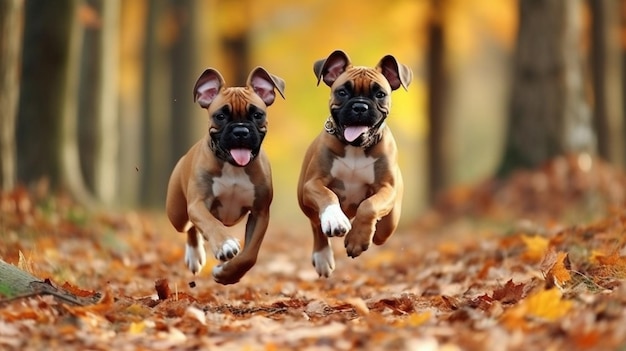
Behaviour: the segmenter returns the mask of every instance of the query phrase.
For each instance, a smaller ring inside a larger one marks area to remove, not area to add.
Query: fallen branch
[[[45,295],[50,295],[62,302],[70,304],[83,306],[96,303],[101,299],[101,294],[96,293],[91,296],[87,297],[78,296],[64,289],[57,287],[48,279],[42,280],[19,268],[0,259],[0,294],[5,296],[5,299],[0,299],[0,306],[15,300]]]

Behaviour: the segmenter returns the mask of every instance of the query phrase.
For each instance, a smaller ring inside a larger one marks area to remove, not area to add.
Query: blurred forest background
[[[624,15],[626,7],[620,0],[392,0],[385,1],[273,0],[0,0],[0,152],[2,188],[6,191],[20,184],[42,191],[67,191],[88,207],[103,205],[113,208],[163,208],[167,181],[177,159],[208,130],[206,112],[193,103],[192,88],[197,77],[207,66],[218,68],[229,85],[240,85],[253,67],[259,65],[286,80],[286,101],[278,100],[269,110],[269,131],[263,145],[272,162],[275,191],[272,219],[288,221],[300,217],[295,194],[298,173],[305,148],[321,129],[328,114],[328,87],[316,85],[312,63],[338,48],[347,52],[355,64],[372,66],[388,52],[413,69],[415,77],[407,92],[400,90],[393,93],[393,109],[388,121],[400,147],[400,163],[406,183],[404,221],[414,218],[443,190],[458,184],[469,184],[522,167],[533,167],[561,153],[580,152],[599,156],[619,167],[625,162],[623,121],[625,38]]]

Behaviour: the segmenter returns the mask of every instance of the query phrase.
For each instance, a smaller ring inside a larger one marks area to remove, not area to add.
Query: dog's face
[[[412,78],[411,69],[397,62],[393,56],[387,55],[373,68],[358,66],[352,66],[347,55],[341,51],[335,51],[328,58],[317,61],[314,65],[314,72],[319,81],[323,79],[326,84],[331,87],[330,110],[333,122],[332,131],[342,142],[355,146],[366,147],[376,142],[381,128],[390,111],[391,103],[390,93],[401,86],[406,89]]]
[[[242,167],[250,163],[260,152],[262,142],[267,131],[266,109],[274,102],[275,96],[274,88],[284,97],[284,81],[280,78],[270,74],[263,68],[257,67],[250,74],[245,87],[234,87],[224,88],[224,81],[219,72],[211,68],[206,70],[198,79],[194,88],[194,98],[202,108],[207,109],[209,116],[209,146],[218,159]]]

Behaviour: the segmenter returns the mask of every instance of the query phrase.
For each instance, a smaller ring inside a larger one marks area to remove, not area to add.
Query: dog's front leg
[[[193,273],[199,272],[205,263],[200,259],[206,256],[205,250],[203,244],[203,239],[208,241],[215,258],[221,261],[226,261],[231,259],[239,253],[240,249],[239,242],[226,234],[225,226],[208,211],[206,203],[203,199],[196,199],[189,204],[188,209],[189,219],[195,229],[195,243],[192,231],[187,231],[188,239],[186,249],[185,260],[188,266]]]
[[[395,204],[396,192],[395,188],[390,184],[384,184],[377,192],[360,203],[353,221],[351,231],[347,234],[344,242],[348,256],[353,258],[358,256],[369,248],[376,229],[376,223],[382,218],[390,213]]]
[[[213,276],[215,281],[222,284],[233,284],[238,282],[243,276],[248,271],[255,265],[260,247],[263,241],[269,222],[269,211],[265,210],[257,213],[250,213],[246,225],[245,240],[244,247],[241,253],[228,262],[221,263],[213,268]]]
[[[329,277],[335,268],[335,263],[329,237],[345,235],[351,228],[351,224],[348,218],[343,212],[341,208],[336,194],[326,187],[321,179],[312,179],[305,183],[302,189],[301,202],[301,206],[311,222],[314,242],[312,257],[312,263],[316,271],[320,277]]]
[[[319,215],[319,222],[323,233],[329,237],[338,236],[344,236],[351,228],[351,222],[343,212],[336,194],[326,187],[321,179],[312,179],[304,184],[303,188],[302,203],[304,207],[313,210],[314,213]]]

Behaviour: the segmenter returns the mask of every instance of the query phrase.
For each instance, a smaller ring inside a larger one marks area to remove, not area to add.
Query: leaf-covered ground
[[[626,210],[626,176],[599,161],[575,156],[554,160],[541,169],[517,173],[504,182],[488,181],[473,187],[450,190],[433,209],[400,231],[381,247],[374,247],[355,260],[347,258],[340,238],[334,241],[338,268],[330,279],[319,279],[310,263],[311,240],[307,225],[271,225],[256,265],[237,285],[223,286],[213,282],[208,268],[194,278],[183,265],[184,238],[170,227],[162,214],[128,212],[97,214],[87,213],[62,196],[49,196],[45,190],[26,191],[21,189],[2,195],[0,205],[0,257],[41,278],[47,278],[83,297],[102,293],[99,304],[78,307],[50,296],[4,297],[0,301],[0,349],[129,350],[219,349],[224,350],[377,350],[568,350],[587,349],[610,350],[626,348]]]

